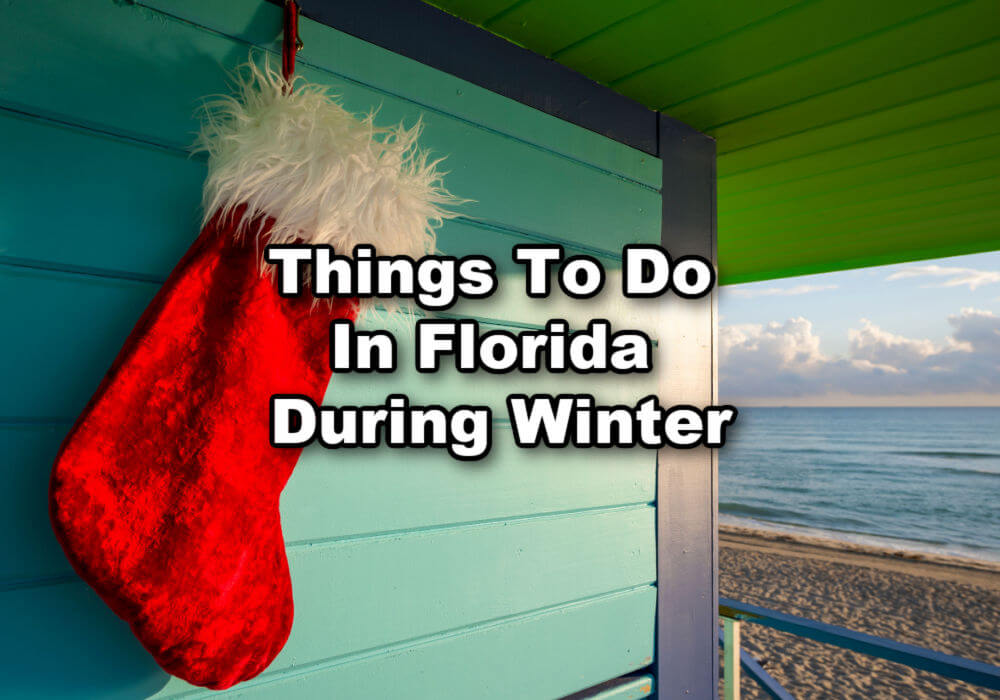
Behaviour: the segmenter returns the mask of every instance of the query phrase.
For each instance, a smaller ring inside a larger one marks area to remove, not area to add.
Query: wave
[[[778,447],[763,447],[763,450],[783,453],[798,454],[823,454],[838,453],[843,449],[838,447],[824,448],[800,448]]]
[[[771,522],[761,519],[722,514],[721,519],[724,523],[738,526],[838,540],[844,542],[939,554],[963,556],[991,561],[1000,561],[1000,551],[993,545],[987,545],[970,542],[956,543],[941,540],[855,530],[793,523]]]
[[[810,521],[809,516],[801,512],[789,509],[774,508],[763,506],[754,506],[746,504],[734,502],[718,502],[719,511],[729,514],[756,517],[764,519],[773,518],[795,518],[801,521]]]
[[[906,451],[891,451],[890,454],[905,456],[934,457],[948,459],[996,459],[1000,458],[1000,453],[990,452],[956,451],[912,450]]]
[[[776,484],[768,481],[765,487],[769,490],[793,493],[807,494],[812,492],[814,489],[799,486],[795,486]]]
[[[943,547],[951,545],[947,541],[940,539],[924,538],[911,535],[901,535],[884,532],[873,532],[869,529],[855,529],[851,527],[837,527],[829,523],[811,522],[791,522],[776,520],[770,521],[762,517],[757,518],[732,514],[720,511],[721,514],[739,521],[753,522],[795,529],[809,530],[821,535],[835,539],[846,539],[842,536],[875,538],[885,540],[906,542]],[[988,551],[992,551],[991,547],[963,542],[961,546]],[[846,517],[841,521],[848,525],[857,521]]]
[[[937,467],[932,469],[932,471],[944,474],[953,475],[960,475],[980,477],[982,476],[1000,478],[1000,472],[993,471],[964,468]]]
[[[884,528],[876,526],[869,520],[854,517],[838,511],[838,504],[830,501],[816,501],[809,504],[809,514],[795,509],[751,505],[735,502],[719,502],[719,514],[740,518],[740,517],[778,525],[792,525],[813,528],[829,532],[837,532],[855,535],[868,535],[892,538],[902,537],[885,532]],[[942,540],[907,536],[906,539],[929,544],[940,545],[947,544]],[[872,529],[881,530],[876,532]]]

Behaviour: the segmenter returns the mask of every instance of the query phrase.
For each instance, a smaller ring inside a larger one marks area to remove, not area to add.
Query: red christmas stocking
[[[214,214],[137,324],[105,378],[65,440],[52,473],[50,507],[56,534],[76,570],[124,620],[164,669],[194,684],[220,689],[257,675],[275,658],[290,634],[293,615],[292,593],[279,516],[279,497],[300,453],[269,445],[269,396],[278,393],[305,394],[320,403],[330,379],[328,325],[332,319],[355,319],[358,301],[280,297],[262,262],[263,244],[299,241],[330,244],[349,255],[356,243],[373,243],[381,254],[424,255],[432,245],[431,225],[443,214],[437,206],[447,200],[431,164],[414,147],[417,129],[378,130],[346,113],[317,87],[300,84],[291,92],[275,71],[251,67],[238,99],[224,98],[210,105],[201,145],[210,153],[205,203]]]

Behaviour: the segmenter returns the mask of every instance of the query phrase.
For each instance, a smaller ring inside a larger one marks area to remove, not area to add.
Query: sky
[[[720,330],[719,363],[719,400],[737,405],[850,406],[1000,405],[1000,253],[995,252],[722,287],[719,294]]]

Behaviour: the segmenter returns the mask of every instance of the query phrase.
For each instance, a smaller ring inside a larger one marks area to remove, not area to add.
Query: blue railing
[[[802,637],[895,662],[990,689],[1000,690],[1000,667],[882,638],[805,618],[799,617],[720,597],[719,613],[724,625],[719,637],[725,653],[724,676],[724,687],[726,700],[739,700],[739,672],[741,667],[752,677],[774,698],[784,700],[792,697],[748,654],[740,650],[740,662],[736,663],[736,651],[739,647],[739,621],[748,621]]]
[[[739,670],[740,666],[773,700],[795,700],[793,696],[774,679],[753,656],[743,649],[739,649],[739,665],[735,664],[735,659],[726,654],[723,677],[725,695],[727,699],[739,697]],[[719,645],[726,651],[732,650],[734,656],[739,645],[735,643],[726,644],[726,640],[732,640],[737,627],[731,627],[719,631]]]

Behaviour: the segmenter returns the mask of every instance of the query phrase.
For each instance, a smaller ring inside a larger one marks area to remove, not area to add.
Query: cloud
[[[1000,272],[957,267],[949,267],[934,264],[930,265],[918,265],[906,267],[891,274],[885,279],[889,281],[922,277],[931,277],[946,278],[940,283],[925,286],[932,287],[948,287],[967,286],[973,291],[980,286],[1000,282]]]
[[[988,352],[1000,358],[1000,318],[991,312],[978,310],[971,308],[963,308],[959,315],[949,317],[948,322],[954,328],[952,338],[958,345],[967,348],[969,352]]]
[[[744,298],[750,298],[764,296],[796,296],[821,291],[837,289],[838,285],[834,284],[824,285],[814,285],[805,284],[787,288],[776,287],[758,288],[731,288],[727,290],[727,294]]]
[[[865,319],[860,320],[860,327],[848,331],[848,350],[845,356],[827,356],[820,350],[820,340],[808,319],[800,317],[781,323],[733,325],[720,328],[720,390],[726,400],[736,403],[743,399],[819,397],[845,393],[860,397],[909,396],[933,394],[1000,393],[1000,317],[989,311],[966,308],[946,319],[953,332],[945,343],[938,345],[929,340],[908,338],[882,329]]]
[[[911,339],[882,330],[866,319],[861,319],[862,328],[848,330],[849,353],[852,360],[869,362],[875,365],[882,365],[896,367],[905,367],[917,365],[940,350],[929,340]]]

